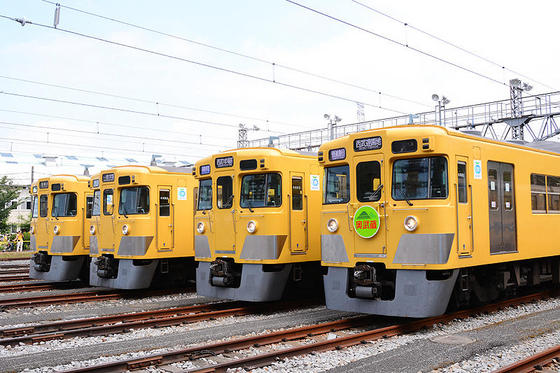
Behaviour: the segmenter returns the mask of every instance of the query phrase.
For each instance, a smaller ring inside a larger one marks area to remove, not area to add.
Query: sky
[[[433,93],[449,97],[448,108],[509,98],[508,81],[517,77],[534,86],[532,93],[556,91],[560,86],[560,73],[556,63],[560,48],[554,39],[560,3],[552,0],[533,3],[522,1],[414,1],[358,0],[363,5],[351,0],[293,0],[300,4],[362,28],[351,27],[284,0],[90,1],[62,0],[58,29],[52,29],[56,5],[40,0],[0,0],[0,15],[31,21],[25,25],[0,17],[0,175],[8,175],[19,183],[29,183],[31,166],[35,166],[35,179],[57,173],[82,173],[86,164],[92,173],[119,164],[136,163],[147,164],[155,153],[160,162],[194,163],[198,159],[236,146],[239,123],[260,130],[248,132],[251,139],[326,127],[325,113],[340,116],[341,124],[358,123],[357,102],[363,103],[366,120],[434,110]],[[477,58],[422,33],[418,29],[461,47],[486,59]],[[84,13],[92,13],[150,29],[157,33]]]

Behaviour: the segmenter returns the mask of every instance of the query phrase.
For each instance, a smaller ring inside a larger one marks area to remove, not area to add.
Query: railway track
[[[231,353],[253,347],[261,347],[273,344],[284,343],[294,343],[294,341],[303,340],[307,342],[296,346],[249,356],[242,357],[238,355],[225,362],[198,368],[190,371],[203,372],[222,372],[232,368],[244,368],[249,369],[264,366],[283,358],[348,347],[379,339],[417,331],[437,323],[445,323],[456,319],[460,319],[485,312],[493,312],[511,306],[538,300],[551,296],[553,292],[547,291],[480,307],[468,310],[464,310],[436,317],[422,319],[371,330],[350,334],[332,339],[324,338],[318,341],[318,337],[331,333],[347,330],[366,325],[376,319],[376,316],[369,315],[308,326],[288,329],[270,333],[196,346],[137,359],[124,360],[71,370],[71,372],[110,372],[142,369],[151,366],[165,367],[170,364],[183,361],[200,359],[222,354],[221,362]]]
[[[6,258],[0,259],[0,262],[9,261],[19,261],[24,260],[29,261],[31,257],[30,255],[29,257],[13,258]]]
[[[551,348],[540,353],[519,361],[515,363],[500,369],[493,373],[521,373],[538,371],[542,371],[544,366],[551,364],[556,357],[556,359],[560,358],[560,345]]]
[[[0,282],[23,281],[30,281],[34,279],[30,278],[28,274],[25,275],[16,275],[4,276],[0,276]]]
[[[275,311],[300,307],[309,303],[286,303],[280,306],[276,305],[273,307],[269,304],[249,304],[241,302],[225,302],[181,307],[114,315],[90,318],[55,322],[26,327],[0,330],[0,345],[17,345],[23,343],[32,343],[56,339],[62,339],[80,336],[94,336],[120,333],[134,329],[153,327],[161,327],[184,324],[230,316],[236,316],[266,312],[272,309]]]
[[[18,275],[29,274],[29,268],[28,265],[25,269],[23,268],[4,269],[0,269],[0,275]]]
[[[73,289],[87,286],[82,283],[77,282],[71,283],[48,283],[40,282],[38,283],[29,283],[10,285],[0,285],[0,293],[17,292],[24,292],[46,290],[56,290]]]
[[[77,303],[84,302],[92,302],[106,300],[126,298],[143,298],[151,296],[164,295],[177,293],[177,289],[173,290],[164,290],[148,291],[144,290],[136,291],[118,291],[104,290],[92,291],[59,295],[51,295],[31,297],[7,299],[0,299],[0,310],[9,308],[22,307]]]

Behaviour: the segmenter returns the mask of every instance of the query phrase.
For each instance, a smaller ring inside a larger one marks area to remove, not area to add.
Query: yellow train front
[[[153,285],[175,286],[185,285],[187,281],[194,278],[193,222],[194,194],[194,179],[191,168],[180,168],[137,166],[119,166],[92,176],[90,184],[93,194],[93,207],[90,231],[90,254],[92,258],[90,266],[90,285],[124,289],[136,289],[147,288]]]
[[[323,204],[321,218],[322,264],[329,269],[324,279],[326,306],[332,309],[393,316],[422,317],[443,314],[448,306],[455,307],[494,300],[501,296],[551,281],[558,283],[560,272],[559,249],[556,236],[560,218],[560,151],[558,144],[555,153],[469,135],[432,126],[403,126],[356,133],[322,144],[318,159],[324,167]]]
[[[30,265],[30,278],[54,281],[67,281],[80,279],[87,281],[87,270],[89,259],[89,242],[87,230],[88,224],[87,216],[91,211],[91,203],[92,199],[88,187],[88,178],[83,176],[67,175],[56,175],[40,179],[32,185],[33,203],[30,241],[31,247],[34,251]]]
[[[251,301],[271,301],[280,299],[285,290],[304,291],[321,286],[320,265],[319,219],[320,203],[320,170],[315,156],[270,148],[249,148],[224,152],[198,161],[195,168],[196,177],[199,181],[198,202],[195,218],[195,253],[198,264],[196,280],[198,294],[211,297]]]

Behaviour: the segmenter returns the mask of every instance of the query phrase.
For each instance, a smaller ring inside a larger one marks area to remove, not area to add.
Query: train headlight
[[[247,231],[252,234],[253,233],[256,231],[257,227],[257,223],[254,221],[252,220],[247,223]]]
[[[122,233],[123,235],[127,235],[129,233],[129,229],[130,230],[128,225],[126,224],[125,223],[122,227]]]
[[[202,222],[198,222],[197,225],[196,229],[199,234],[200,234],[204,233],[205,229],[205,224]]]
[[[34,226],[31,226],[30,229],[30,234],[34,234]]]
[[[404,221],[404,225],[405,229],[411,232],[417,229],[418,225],[418,219],[414,216],[407,216]]]
[[[60,227],[57,225],[56,224],[53,228],[53,233],[56,235],[58,235],[60,231]]]
[[[91,225],[89,229],[90,234],[93,235],[94,235],[96,230],[94,225]]]
[[[332,233],[336,232],[338,229],[338,223],[336,219],[334,218],[332,218],[328,220],[327,225],[327,229]]]

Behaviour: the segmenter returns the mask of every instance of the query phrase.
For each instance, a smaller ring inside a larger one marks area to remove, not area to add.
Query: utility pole
[[[31,166],[31,181],[30,185],[33,184],[34,180],[34,166]]]

